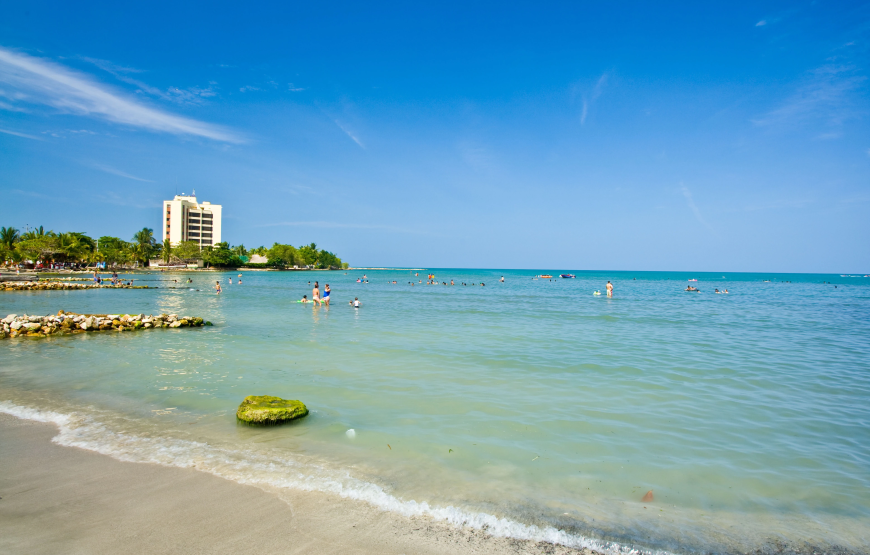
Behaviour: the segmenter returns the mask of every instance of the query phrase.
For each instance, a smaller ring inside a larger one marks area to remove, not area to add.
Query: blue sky
[[[317,243],[354,265],[560,269],[870,272],[870,42],[870,4],[857,2],[687,3],[663,7],[650,3],[433,3],[422,7],[400,2],[373,8],[356,3],[247,5],[215,2],[196,6],[159,2],[124,7],[115,3],[2,2],[0,55],[0,225],[36,226],[127,238],[144,226],[159,230],[161,201],[183,191],[224,206],[224,239],[234,244]]]

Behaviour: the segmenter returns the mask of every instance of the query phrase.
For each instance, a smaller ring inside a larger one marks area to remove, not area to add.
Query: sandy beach
[[[292,491],[270,492],[239,484],[195,470],[123,462],[81,449],[58,446],[50,441],[57,431],[54,425],[23,420],[0,413],[0,529],[0,553],[65,553],[112,554],[122,552],[149,553],[265,553],[372,554],[583,553],[558,546],[491,537],[479,531],[459,529],[425,518],[405,518],[324,493]]]

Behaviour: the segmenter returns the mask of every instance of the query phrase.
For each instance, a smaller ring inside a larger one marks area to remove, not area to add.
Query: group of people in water
[[[686,289],[684,291],[696,292],[700,292],[700,289],[691,285],[688,285]],[[727,289],[722,290],[721,292],[717,287],[714,291],[714,293],[719,294],[727,294],[729,293]]]
[[[219,281],[216,279],[215,289],[218,295],[222,292],[222,289]],[[241,272],[238,276],[237,284],[240,285],[242,284],[242,276]],[[231,277],[228,280],[228,284],[231,285],[234,283]],[[188,279],[188,283],[192,283],[192,279]]]

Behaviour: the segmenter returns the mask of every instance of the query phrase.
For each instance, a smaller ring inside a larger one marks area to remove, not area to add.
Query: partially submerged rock
[[[306,416],[309,412],[306,406],[299,400],[287,400],[272,396],[247,396],[237,409],[237,419],[250,424],[278,424]]]
[[[57,315],[39,316],[17,315],[11,314],[0,320],[0,339],[23,336],[30,337],[44,337],[63,334],[113,330],[122,331],[133,331],[150,329],[211,326],[211,322],[205,322],[201,317],[170,315],[162,314],[157,316],[140,314],[132,315],[106,315],[102,314],[85,315],[61,311]]]

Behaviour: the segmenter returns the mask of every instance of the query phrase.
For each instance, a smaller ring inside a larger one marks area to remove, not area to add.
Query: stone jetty
[[[103,331],[135,331],[168,328],[182,328],[208,326],[213,325],[199,317],[162,314],[158,316],[139,314],[133,315],[83,314],[69,313],[62,310],[55,315],[41,316],[16,315],[11,314],[0,320],[0,339],[19,337],[46,337],[50,335],[57,335]]]
[[[148,289],[150,286],[138,285],[128,285],[122,284],[114,285],[107,283],[100,285],[93,283],[76,283],[56,281],[26,282],[6,282],[0,283],[0,290],[5,291],[34,291],[57,290],[74,290],[97,289]]]

